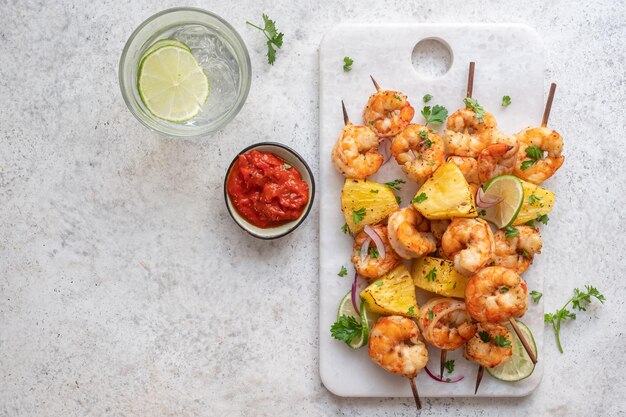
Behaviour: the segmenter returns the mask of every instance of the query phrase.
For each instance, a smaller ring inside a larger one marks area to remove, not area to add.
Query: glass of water
[[[122,95],[132,114],[143,124],[154,131],[173,137],[199,137],[220,129],[235,117],[245,102],[249,91],[251,80],[250,58],[247,49],[240,36],[231,25],[217,15],[204,10],[193,8],[173,8],[161,12],[147,19],[133,32],[126,44],[120,60],[119,71],[119,79]],[[207,78],[209,86],[209,94],[199,113],[191,119],[183,122],[171,122],[154,116],[145,105],[138,89],[139,64],[146,50],[156,42],[163,39],[175,39],[187,45]]]

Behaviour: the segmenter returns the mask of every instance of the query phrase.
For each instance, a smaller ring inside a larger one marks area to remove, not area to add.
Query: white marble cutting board
[[[361,25],[348,24],[338,26],[326,34],[320,46],[320,175],[319,183],[320,221],[320,371],[324,386],[336,395],[358,397],[412,397],[408,380],[387,373],[369,360],[366,347],[355,352],[330,336],[330,326],[335,321],[339,301],[350,288],[354,271],[350,260],[353,239],[339,231],[344,222],[340,207],[340,192],[344,179],[332,166],[329,154],[343,126],[340,100],[344,99],[351,121],[362,124],[362,112],[369,96],[374,90],[368,75],[373,76],[382,87],[406,92],[416,111],[414,122],[421,123],[422,96],[428,93],[434,97],[429,105],[440,104],[446,106],[451,113],[461,106],[466,89],[468,62],[476,61],[474,96],[486,110],[494,114],[500,129],[512,134],[531,124],[538,125],[542,116],[544,100],[543,71],[543,45],[536,32],[526,26],[515,24],[407,24]],[[531,328],[537,342],[539,362],[533,374],[525,380],[515,383],[499,382],[486,373],[477,396],[492,397],[528,395],[540,382],[543,372],[543,301],[536,305],[531,302],[523,321]],[[416,380],[421,397],[449,397],[472,396],[477,368],[463,359],[461,350],[448,353],[448,359],[457,359],[454,376],[464,374],[466,379],[456,384],[437,383],[421,371]],[[418,41],[431,38],[444,41],[451,51],[452,63],[449,71],[439,78],[428,77],[416,72],[410,55]],[[544,290],[540,255],[524,277],[530,290]],[[405,177],[392,158],[372,179],[383,182]],[[418,188],[413,184],[406,184],[401,194],[404,207]],[[430,370],[438,370],[439,351],[431,349]],[[342,68],[344,55],[354,59],[352,71],[345,73]],[[502,95],[512,96],[512,105],[504,110],[501,106]],[[344,278],[336,275],[343,264],[350,271]],[[418,294],[418,302],[423,302],[426,294]]]

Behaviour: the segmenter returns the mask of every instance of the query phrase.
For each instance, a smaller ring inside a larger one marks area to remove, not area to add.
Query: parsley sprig
[[[525,170],[529,168],[533,165],[539,160],[543,158],[544,152],[542,149],[536,146],[530,146],[525,149],[526,156],[530,158],[522,162],[520,166],[521,170]]]
[[[330,331],[333,338],[344,341],[349,344],[353,339],[357,338],[362,336],[363,328],[361,322],[356,320],[354,317],[350,316],[342,315],[338,319],[331,327]]]
[[[484,108],[478,103],[476,99],[467,97],[463,99],[465,104],[467,108],[469,108],[475,112],[475,118],[480,122],[478,123],[482,123],[484,122],[483,118],[485,114]]]
[[[414,197],[411,201],[413,203],[420,203],[428,199],[428,197],[423,191],[422,193]]]
[[[455,362],[455,360],[449,360],[444,363],[444,366],[447,372],[450,374],[454,372]]]
[[[386,182],[382,184],[393,190],[399,191],[402,188],[398,186],[400,185],[398,184],[404,184],[407,182],[406,181],[401,179],[397,179],[390,182]]]
[[[548,324],[552,324],[558,348],[561,353],[564,353],[560,339],[561,322],[570,319],[576,319],[576,314],[566,308],[571,304],[573,308],[579,311],[586,311],[586,306],[592,302],[592,297],[604,304],[605,298],[595,287],[589,285],[585,285],[586,292],[581,291],[577,288],[574,289],[574,295],[565,304],[561,309],[557,309],[555,313],[548,313],[544,315],[544,322]]]
[[[426,119],[426,125],[441,126],[445,121],[448,115],[448,110],[444,107],[440,105],[434,105],[431,110],[431,106],[425,106],[421,112],[422,116]]]
[[[264,22],[264,26],[263,28],[248,21],[245,23],[259,30],[266,36],[267,40],[267,46],[268,50],[267,54],[268,62],[271,66],[274,64],[276,57],[276,51],[275,47],[279,49],[282,47],[283,41],[283,33],[277,31],[274,21],[269,18],[265,13],[262,16]]]
[[[502,97],[502,107],[508,107],[511,103],[511,97],[507,95],[506,95]]]
[[[346,56],[343,59],[344,63],[343,68],[344,72],[348,72],[351,71],[353,62],[354,62],[350,57]]]
[[[366,211],[365,207],[362,207],[357,210],[353,210],[352,213],[353,217],[353,221],[356,225],[357,224],[363,220],[366,214]]]

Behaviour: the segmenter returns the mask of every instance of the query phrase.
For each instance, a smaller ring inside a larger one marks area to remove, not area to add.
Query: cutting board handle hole
[[[439,38],[426,38],[419,41],[413,49],[411,57],[412,64],[418,74],[426,78],[438,78],[444,76],[449,70],[452,65],[453,55],[450,47],[446,42]]]

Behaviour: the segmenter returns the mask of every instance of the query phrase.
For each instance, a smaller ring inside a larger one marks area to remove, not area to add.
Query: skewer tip
[[[479,368],[477,375],[474,394],[476,395],[482,379],[484,372],[484,367],[481,365]]]
[[[344,124],[347,125],[349,123],[350,123],[346,108],[343,100],[341,100],[342,106],[343,116],[344,120]]]
[[[556,87],[556,83],[551,83],[551,85],[548,96],[545,108],[541,126],[546,127],[547,125],[551,110],[552,104],[554,98]]]
[[[475,69],[475,62],[473,61],[472,60],[469,64],[468,80],[466,97],[471,98],[472,98],[473,90],[474,73]]]
[[[415,400],[416,408],[419,411],[422,407],[418,391],[415,383],[414,378],[409,378],[409,380],[413,394],[414,400]]]
[[[370,75],[370,77],[377,91],[380,91],[381,89],[380,87],[374,78]]]
[[[444,349],[441,350],[440,363],[440,378],[443,379],[443,375],[446,361],[447,357],[447,351]]]

